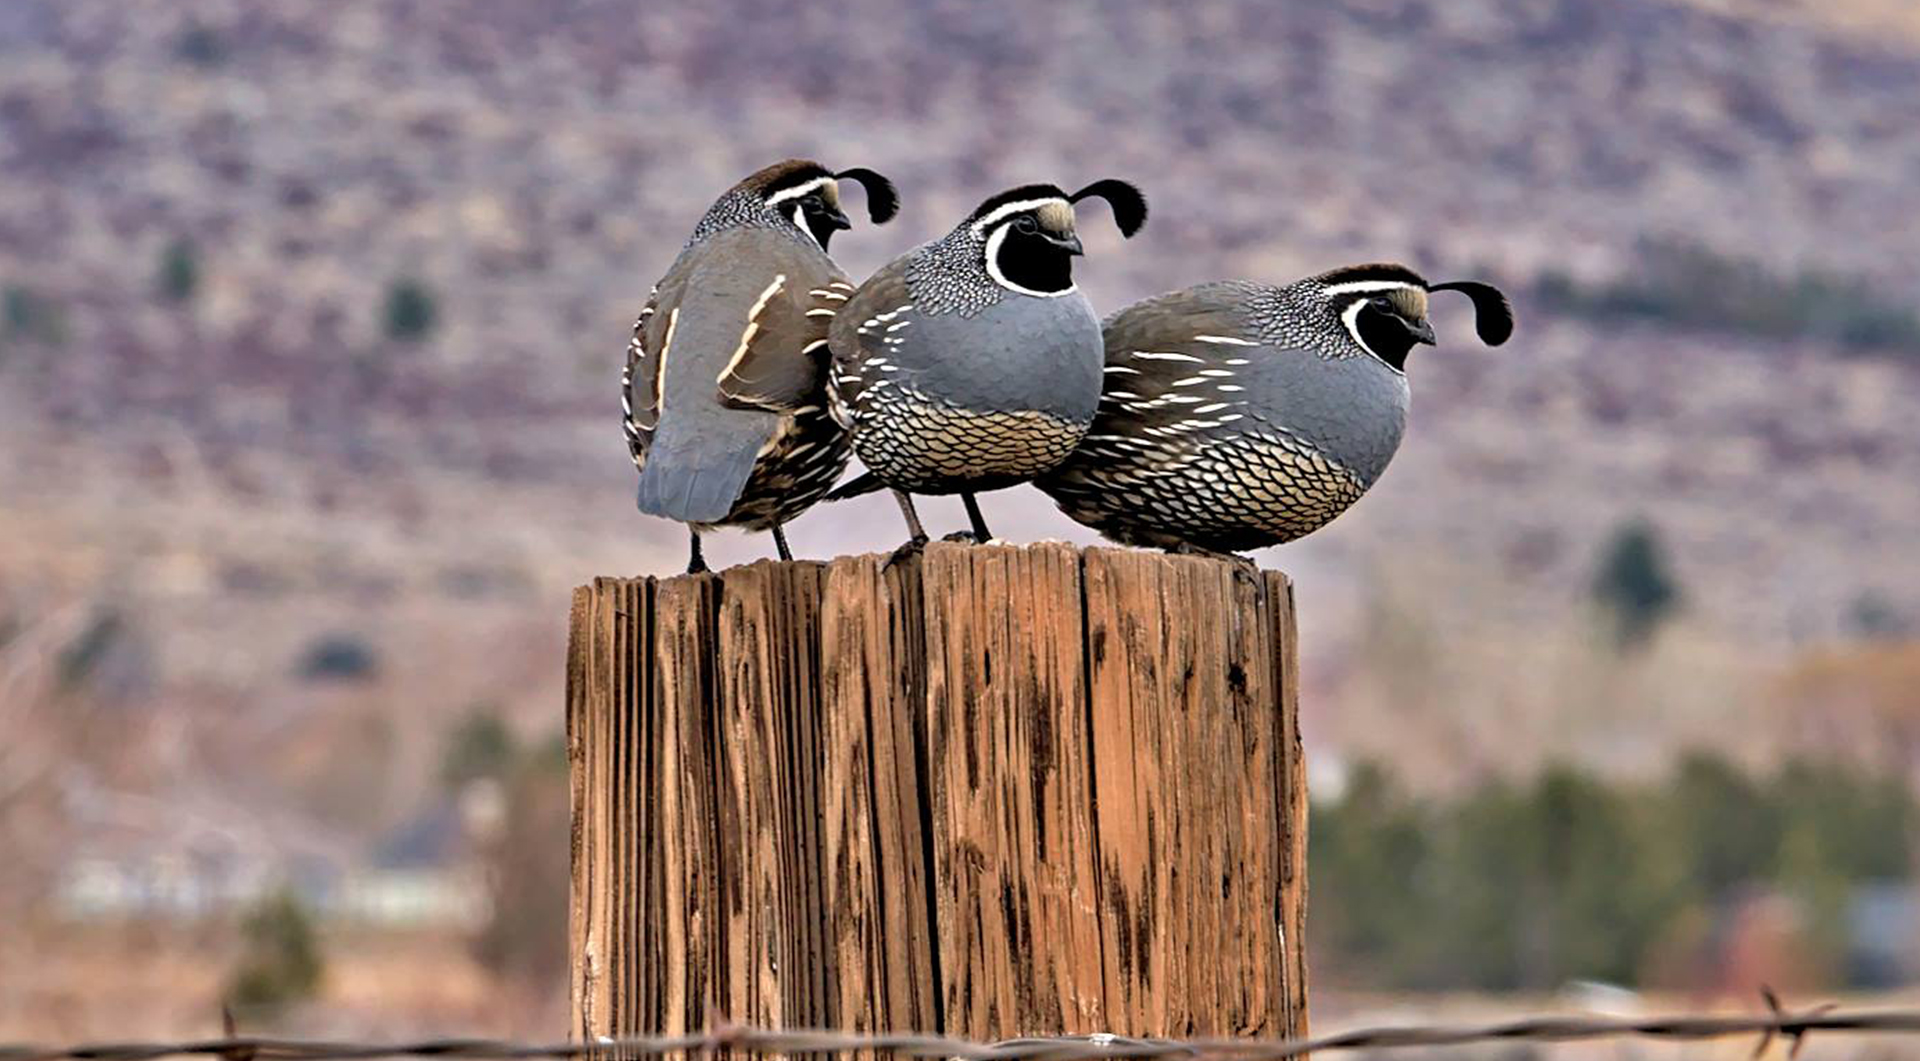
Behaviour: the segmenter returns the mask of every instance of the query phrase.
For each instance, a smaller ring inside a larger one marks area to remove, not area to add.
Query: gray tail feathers
[[[711,438],[694,439],[695,445],[669,448],[653,446],[640,477],[636,501],[641,512],[689,523],[709,523],[722,521],[734,507],[755,467],[764,438],[749,431],[745,436],[722,441]]]
[[[837,501],[859,496],[882,489],[884,485],[872,472],[866,472],[829,492],[824,499],[828,501]]]

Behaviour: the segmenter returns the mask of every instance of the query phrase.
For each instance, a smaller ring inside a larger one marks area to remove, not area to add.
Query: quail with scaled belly
[[[643,512],[687,523],[691,537],[689,571],[704,571],[700,533],[720,524],[771,530],[781,559],[792,559],[780,527],[823,497],[846,468],[850,440],[827,411],[828,327],[855,287],[826,253],[833,232],[852,227],[839,205],[838,180],[853,179],[864,185],[871,221],[882,224],[897,211],[897,197],[889,180],[865,168],[832,172],[810,160],[787,160],[759,170],[715,201],[651,296],[633,328],[621,383],[627,441],[639,475],[637,506]]]
[[[1102,351],[1099,321],[1073,280],[1072,259],[1083,252],[1074,225],[1074,203],[1095,195],[1109,203],[1122,234],[1131,237],[1146,222],[1147,204],[1137,189],[1121,180],[1101,180],[1070,196],[1056,185],[1038,184],[1014,188],[986,200],[951,232],[893,261],[864,283],[832,323],[832,412],[851,432],[854,450],[870,472],[830,495],[845,498],[884,486],[894,489],[915,544],[925,540],[910,494],[961,494],[977,541],[991,538],[972,495],[1028,481],[1067,458],[1091,425],[1099,400]]]
[[[1430,292],[1457,290],[1471,298],[1481,341],[1494,347],[1509,339],[1513,326],[1512,308],[1499,289],[1474,281],[1431,284],[1403,265],[1375,264],[1337,269],[1281,287],[1233,281],[1210,283],[1146,300],[1115,313],[1104,325],[1105,379],[1099,414],[1088,436],[1071,458],[1036,482],[1068,517],[1122,543],[1186,551],[1237,552],[1291,541],[1325,525],[1346,510],[1378,479],[1400,445],[1410,396],[1404,366],[1413,346],[1436,342],[1426,311]]]

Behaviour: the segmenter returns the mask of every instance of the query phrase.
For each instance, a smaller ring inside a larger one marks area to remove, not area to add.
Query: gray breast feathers
[[[1127,436],[1133,447],[1180,448],[1205,438],[1249,434],[1273,434],[1319,452],[1365,484],[1378,476],[1400,443],[1409,398],[1405,377],[1371,358],[1328,359],[1317,350],[1272,345],[1247,317],[1245,285],[1219,283],[1142,302],[1110,318],[1106,331],[1106,376],[1097,433]]]

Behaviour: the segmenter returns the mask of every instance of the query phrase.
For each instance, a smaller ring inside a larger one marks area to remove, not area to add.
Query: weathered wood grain
[[[655,870],[645,845],[653,832],[633,827],[644,819],[650,759],[657,757],[660,742],[644,731],[654,698],[646,677],[652,657],[650,640],[655,582],[650,579],[623,581],[604,579],[575,591],[570,626],[567,733],[573,815],[571,840],[574,874],[569,916],[573,977],[573,1026],[578,1035],[593,1027],[628,1026],[646,1022],[630,1011],[646,1000],[637,976],[642,952],[666,950],[647,936],[636,898],[647,897]]]
[[[821,850],[822,908],[838,999],[835,1026],[860,1031],[939,1027],[926,853],[923,747],[916,720],[924,693],[924,628],[921,621],[919,569],[916,564],[884,565],[883,558],[869,556],[834,562],[825,578],[821,652],[823,747]]]
[[[710,574],[664,580],[656,590],[651,684],[657,708],[660,758],[656,784],[648,794],[651,806],[637,825],[657,847],[661,881],[657,914],[659,925],[657,948],[638,971],[641,977],[656,977],[654,1018],[661,1033],[701,1030],[725,1015],[718,983],[723,911],[721,889],[723,878],[737,864],[738,852],[720,849],[714,754],[713,647],[717,640],[713,608],[718,579]]]
[[[817,659],[820,565],[761,563],[729,572],[719,602],[718,638],[713,657],[715,729],[711,763],[716,790],[718,883],[723,907],[716,924],[717,1017],[758,1026],[816,1026],[828,1022],[826,957],[822,945],[820,882],[815,866],[820,823]]]
[[[1101,1030],[1140,1035],[1301,1034],[1305,1029],[1305,791],[1298,732],[1291,586],[1284,577],[1209,559],[1044,544],[1025,547],[934,544],[917,558],[750,565],[715,575],[596,582],[576,592],[570,624],[567,702],[573,804],[572,1031],[581,1038],[700,1030],[723,1023],[933,1031],[978,1038]]]
[[[1174,1037],[1284,1034],[1296,1026],[1283,911],[1287,876],[1295,854],[1285,825],[1291,802],[1282,760],[1291,750],[1279,691],[1290,673],[1278,670],[1271,613],[1275,601],[1265,582],[1245,569],[1207,559],[1099,549],[1087,552],[1085,570],[1091,730],[1094,736],[1092,795],[1099,851],[1105,984],[1114,1018],[1139,1034]]]
[[[1283,721],[1283,743],[1279,751],[1279,764],[1287,797],[1276,825],[1287,853],[1282,868],[1283,890],[1279,912],[1285,931],[1282,952],[1287,965],[1287,1034],[1305,1036],[1308,1031],[1306,932],[1309,809],[1305,754],[1299,721],[1299,639],[1292,581],[1280,572],[1264,572],[1268,598],[1267,619],[1271,624],[1274,647],[1275,699]]]
[[[923,562],[927,649],[926,713],[938,934],[947,1030],[967,1037],[1002,1038],[1037,1029],[1075,1031],[1111,1030],[1097,978],[1101,957],[1087,784],[1086,677],[1078,553],[1065,544],[972,547],[938,542],[928,547]]]

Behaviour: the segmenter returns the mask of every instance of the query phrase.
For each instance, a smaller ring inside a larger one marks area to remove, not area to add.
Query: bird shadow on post
[[[751,565],[716,574],[594,582],[574,595],[567,689],[573,808],[572,1033],[582,1039],[696,1032],[727,1025],[931,1032],[977,1039],[1103,1031],[1145,1037],[1304,1035],[1305,787],[1297,721],[1295,620],[1287,578],[1214,559],[1046,543],[1022,547],[937,544],[893,566],[876,556]]]

